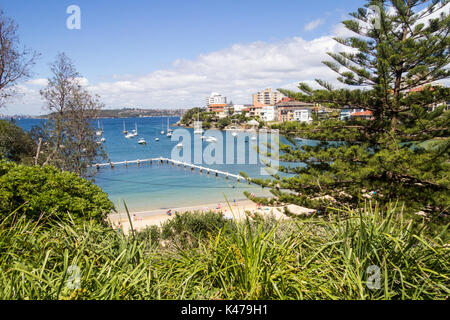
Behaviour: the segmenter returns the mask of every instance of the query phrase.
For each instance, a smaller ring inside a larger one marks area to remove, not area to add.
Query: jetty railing
[[[103,167],[109,167],[113,168],[116,166],[124,165],[126,167],[129,165],[137,164],[139,167],[141,164],[148,163],[152,166],[154,162],[162,164],[164,163],[191,169],[193,172],[196,168],[202,173],[206,173],[209,175],[214,175],[217,177],[222,176],[227,179],[232,178],[236,179],[238,182],[243,181],[247,181],[250,185],[250,179],[234,174],[210,168],[200,166],[172,159],[160,157],[160,158],[141,159],[129,161],[114,162],[104,163],[98,163],[91,166],[94,167],[98,170]]]

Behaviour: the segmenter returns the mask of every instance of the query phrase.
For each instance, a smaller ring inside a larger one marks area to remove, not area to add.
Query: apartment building
[[[277,91],[273,91],[269,88],[266,89],[260,92],[253,94],[253,105],[257,104],[261,104],[265,106],[273,106],[281,100],[283,99],[284,95]]]
[[[206,102],[207,110],[211,112],[223,112],[227,106],[227,98],[218,93],[214,92],[210,95],[210,96],[206,98]]]
[[[261,110],[260,108],[259,114],[260,117],[263,121],[268,122],[277,121],[278,117],[277,108],[274,106],[264,106]]]
[[[289,121],[310,122],[312,121],[312,113],[318,111],[319,107],[313,103],[308,103],[297,101],[293,99],[289,98],[284,98],[274,106],[277,108],[278,117],[278,121],[285,122]]]

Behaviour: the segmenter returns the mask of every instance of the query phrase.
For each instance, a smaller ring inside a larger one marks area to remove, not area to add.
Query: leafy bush
[[[35,155],[36,145],[30,135],[21,128],[11,121],[4,120],[0,120],[0,159],[2,158],[17,162],[31,163],[33,155]]]
[[[102,190],[91,182],[71,173],[62,172],[55,168],[50,166],[41,167],[37,166],[30,167],[9,162],[0,161],[0,220],[10,213],[20,207],[19,213],[24,214],[35,221],[41,219],[45,221],[55,218],[62,220],[72,219],[76,221],[93,219],[101,222],[113,208],[113,204]]]
[[[220,129],[223,129],[228,126],[231,125],[231,120],[227,117],[228,118],[224,118],[220,119],[217,123],[217,127]]]
[[[222,214],[211,212],[196,212],[190,213],[178,214],[177,212],[174,218],[165,222],[162,226],[162,232],[161,230],[162,239],[167,240],[171,240],[185,246],[187,245],[192,246],[198,246],[198,240],[209,234],[214,234],[224,227],[227,221]]]
[[[158,244],[161,238],[161,231],[159,227],[155,225],[150,226],[136,233],[136,240],[141,241],[147,241],[152,244]]]

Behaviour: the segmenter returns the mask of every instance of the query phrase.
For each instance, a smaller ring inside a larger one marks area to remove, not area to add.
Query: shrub
[[[155,225],[150,226],[136,233],[136,240],[139,241],[147,241],[152,244],[158,244],[161,238],[161,232],[159,227]]]
[[[61,171],[51,166],[40,167],[19,165],[10,162],[0,161],[0,221],[6,215],[21,207],[18,213],[23,214],[32,219],[48,221],[50,217],[65,220],[73,219],[75,221],[92,219],[101,222],[113,208],[113,204],[102,190],[91,182],[71,173]]]
[[[32,159],[35,154],[36,146],[33,140],[28,133],[11,121],[4,120],[0,120],[0,159],[4,158],[11,161],[20,162],[31,163]]]
[[[196,246],[198,245],[198,240],[216,232],[224,227],[227,221],[222,214],[211,212],[189,212],[182,214],[176,214],[174,218],[166,222],[162,226],[162,239],[167,240],[171,240],[183,245]]]

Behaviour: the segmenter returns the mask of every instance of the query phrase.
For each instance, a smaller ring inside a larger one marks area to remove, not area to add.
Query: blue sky
[[[327,39],[327,45],[319,46],[317,56],[325,57],[322,49],[330,49],[329,38],[339,32],[339,23],[347,13],[355,10],[365,4],[363,0],[334,1],[330,0],[311,1],[295,0],[286,1],[248,0],[207,1],[203,0],[177,1],[165,0],[157,1],[131,0],[127,1],[85,0],[42,0],[38,1],[24,0],[2,1],[0,8],[18,23],[21,43],[43,54],[34,69],[35,82],[23,84],[30,96],[8,105],[7,113],[39,113],[43,103],[36,100],[37,84],[49,76],[49,64],[59,52],[64,52],[73,59],[77,68],[93,91],[100,94],[108,107],[136,104],[143,107],[192,107],[204,101],[205,95],[212,91],[220,91],[236,102],[247,103],[250,99],[249,92],[271,86],[291,85],[295,81],[315,79],[297,79],[295,72],[294,52],[290,52],[290,56],[283,58],[283,52],[314,44],[319,39]],[[67,30],[66,25],[66,8],[73,3],[81,8],[81,30]],[[267,62],[273,63],[268,70],[259,69],[257,65],[243,73],[239,63],[261,59],[262,65],[267,67]],[[229,68],[237,67],[236,72],[240,76],[232,76],[226,65],[214,71],[214,65],[220,64],[220,55],[229,60]],[[191,93],[182,79],[202,85],[202,89]],[[287,77],[268,75],[270,70],[285,71]],[[217,75],[225,73],[223,91]],[[260,75],[247,83],[248,74],[258,74],[261,70]],[[115,87],[122,88],[127,94],[121,98]],[[258,50],[265,51],[263,56],[249,57]],[[168,87],[169,79],[174,79],[174,87]],[[239,52],[247,52],[247,56],[238,58]],[[206,85],[211,76],[211,88]],[[263,80],[267,73],[267,82]],[[164,98],[172,94],[170,99]],[[305,56],[305,61],[311,58]]]

